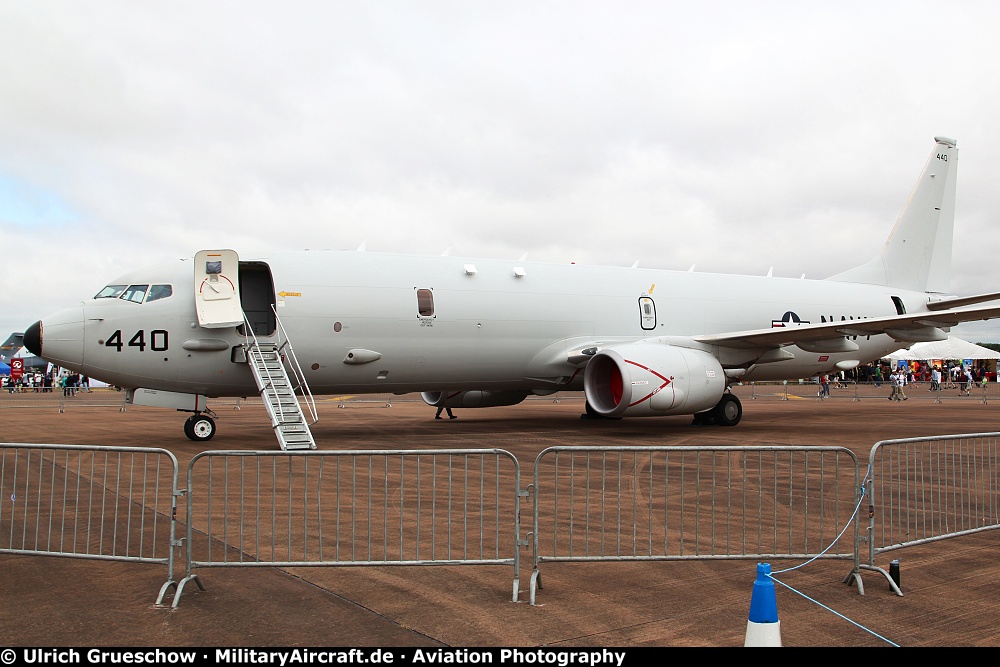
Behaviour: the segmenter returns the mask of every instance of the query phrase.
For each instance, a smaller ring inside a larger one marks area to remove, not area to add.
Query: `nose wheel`
[[[198,413],[192,416],[187,419],[184,425],[184,431],[187,437],[191,440],[201,442],[209,440],[213,437],[216,431],[215,421],[207,415]]]

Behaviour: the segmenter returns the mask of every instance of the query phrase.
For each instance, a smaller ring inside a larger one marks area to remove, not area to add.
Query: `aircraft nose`
[[[37,321],[25,330],[22,342],[25,348],[35,356],[41,356],[41,321]]]
[[[24,335],[23,344],[30,352],[50,362],[70,368],[78,369],[83,361],[84,339],[84,309],[82,305],[61,310],[46,317],[27,328]]]

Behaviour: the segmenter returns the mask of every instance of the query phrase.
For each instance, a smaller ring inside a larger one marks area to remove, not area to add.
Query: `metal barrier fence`
[[[48,408],[62,413],[69,409],[92,407],[109,407],[124,411],[129,407],[124,401],[126,393],[110,387],[100,387],[87,390],[77,389],[74,395],[66,395],[60,387],[47,391],[30,389],[16,392],[0,391],[0,410],[7,408]],[[732,386],[731,391],[743,400],[780,400],[819,399],[819,384],[804,380],[799,382],[758,382]],[[929,382],[908,384],[904,389],[907,398],[921,401],[930,400],[937,402],[970,401],[986,404],[992,399],[1000,400],[1000,383],[976,384],[962,392],[957,385],[943,385],[940,391],[929,391]],[[325,397],[326,402],[336,402],[339,408],[366,407],[390,407],[394,404],[423,401],[417,393],[404,395],[381,394],[338,395]],[[886,382],[879,384],[846,382],[840,385],[831,384],[829,398],[854,400],[887,399],[890,395],[890,385]],[[209,398],[210,407],[240,409],[244,406],[259,406],[262,402],[259,396]],[[528,396],[526,402],[542,401],[555,402],[584,401],[583,392],[560,392],[547,396]]]
[[[0,409],[7,408],[45,408],[55,410],[62,413],[69,407],[75,408],[92,407],[112,407],[120,410],[124,405],[125,392],[106,387],[86,389],[76,388],[72,393],[61,388],[55,387],[47,390],[43,388],[29,388],[11,392],[6,390],[0,392]]]
[[[156,604],[174,587],[172,606],[177,607],[186,582],[202,586],[196,568],[246,566],[496,565],[513,567],[513,602],[519,600],[520,549],[530,545],[520,532],[521,499],[533,492],[531,604],[540,588],[542,562],[813,558],[851,559],[852,571],[844,580],[864,594],[861,570],[879,571],[898,595],[903,595],[889,573],[875,565],[875,555],[912,545],[1000,527],[1000,432],[882,441],[872,447],[864,481],[856,455],[842,447],[770,446],[552,447],[537,454],[531,487],[522,490],[518,459],[501,449],[308,452],[232,451],[202,452],[189,462],[186,489],[178,489],[178,462],[172,453],[163,449],[0,443],[0,552],[164,564],[168,572]],[[177,497],[187,493],[186,540],[178,540]],[[175,549],[184,546],[185,578],[174,581]],[[867,528],[857,510],[867,497]],[[868,543],[867,560],[861,563],[862,542]],[[853,528],[853,540],[840,539]]]
[[[819,557],[853,559],[853,572],[858,569],[857,539],[840,543],[839,537],[853,521],[860,500],[861,488],[857,458],[849,449],[837,447],[701,446],[668,447],[551,447],[538,454],[534,469],[533,568],[529,590],[532,605],[541,582],[539,565],[545,561],[571,561],[799,558]]]
[[[940,402],[956,400],[979,402],[985,404],[991,399],[1000,399],[1000,384],[995,382],[984,385],[977,382],[963,389],[960,384],[942,383],[940,390],[932,391],[930,382],[914,382],[905,386],[903,390],[906,398],[922,401],[929,400]],[[788,400],[795,399],[812,399],[819,400],[820,386],[815,382],[806,380],[795,382],[755,382],[732,386],[732,391],[745,400],[770,399]],[[889,399],[891,394],[891,384],[887,381],[881,383],[845,381],[840,383],[831,382],[828,398],[849,399],[856,401],[872,399]]]
[[[881,572],[897,595],[903,595],[889,573],[876,566],[874,560],[877,554],[907,546],[1000,527],[1000,433],[983,433],[882,441],[874,445],[869,456],[866,495],[870,504],[868,524],[865,535],[868,545],[868,558],[861,568]]]
[[[161,589],[160,597],[173,583],[178,463],[173,454],[163,449],[0,443],[0,552],[165,564],[168,578]]]
[[[189,463],[186,556],[186,575],[174,594],[173,607],[177,606],[186,583],[193,581],[203,589],[195,568],[224,566],[503,565],[513,566],[513,601],[518,600],[520,563],[520,474],[519,463],[510,453],[497,449],[470,450],[334,451],[291,452],[229,451],[202,452]]]
[[[96,407],[114,408],[125,412],[129,406],[125,402],[125,392],[109,387],[96,387],[89,390],[79,388],[72,394],[66,394],[61,387],[44,392],[40,387],[37,392],[32,388],[12,392],[0,391],[0,410],[7,408],[39,408],[50,409],[62,413],[69,409]],[[394,404],[423,402],[418,393],[398,395],[382,393],[377,394],[337,395],[318,398],[317,401],[335,402],[339,408],[365,407],[390,407]],[[209,399],[210,407],[215,409],[226,408],[240,409],[244,406],[261,407],[263,402],[259,396],[252,395],[247,397],[221,397]],[[561,392],[546,396],[528,396],[527,401],[547,401],[557,403],[570,400],[584,401],[582,392]]]

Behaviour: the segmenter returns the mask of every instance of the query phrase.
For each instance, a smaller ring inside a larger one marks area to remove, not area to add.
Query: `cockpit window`
[[[106,286],[95,295],[94,299],[111,298],[118,298],[135,303],[151,302],[172,296],[172,286],[168,284],[159,284],[155,285],[141,284],[134,285],[112,284]]]
[[[106,298],[118,298],[125,290],[128,285],[117,285],[113,284],[105,287],[94,296],[95,299]]]
[[[166,298],[172,295],[172,285],[152,285],[146,298],[146,303],[153,301]]]
[[[144,284],[142,285],[130,285],[124,290],[120,297],[121,299],[137,303],[142,303],[144,297],[149,286]]]

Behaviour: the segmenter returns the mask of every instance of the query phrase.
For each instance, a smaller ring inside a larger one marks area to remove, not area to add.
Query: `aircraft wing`
[[[986,320],[1000,317],[1000,305],[985,307],[958,309],[821,323],[803,324],[720,334],[693,336],[693,340],[707,344],[739,349],[770,348],[795,344],[801,342],[832,340],[846,336],[862,336],[886,334],[904,343],[931,340],[942,340],[948,336],[941,330],[965,322]]]

